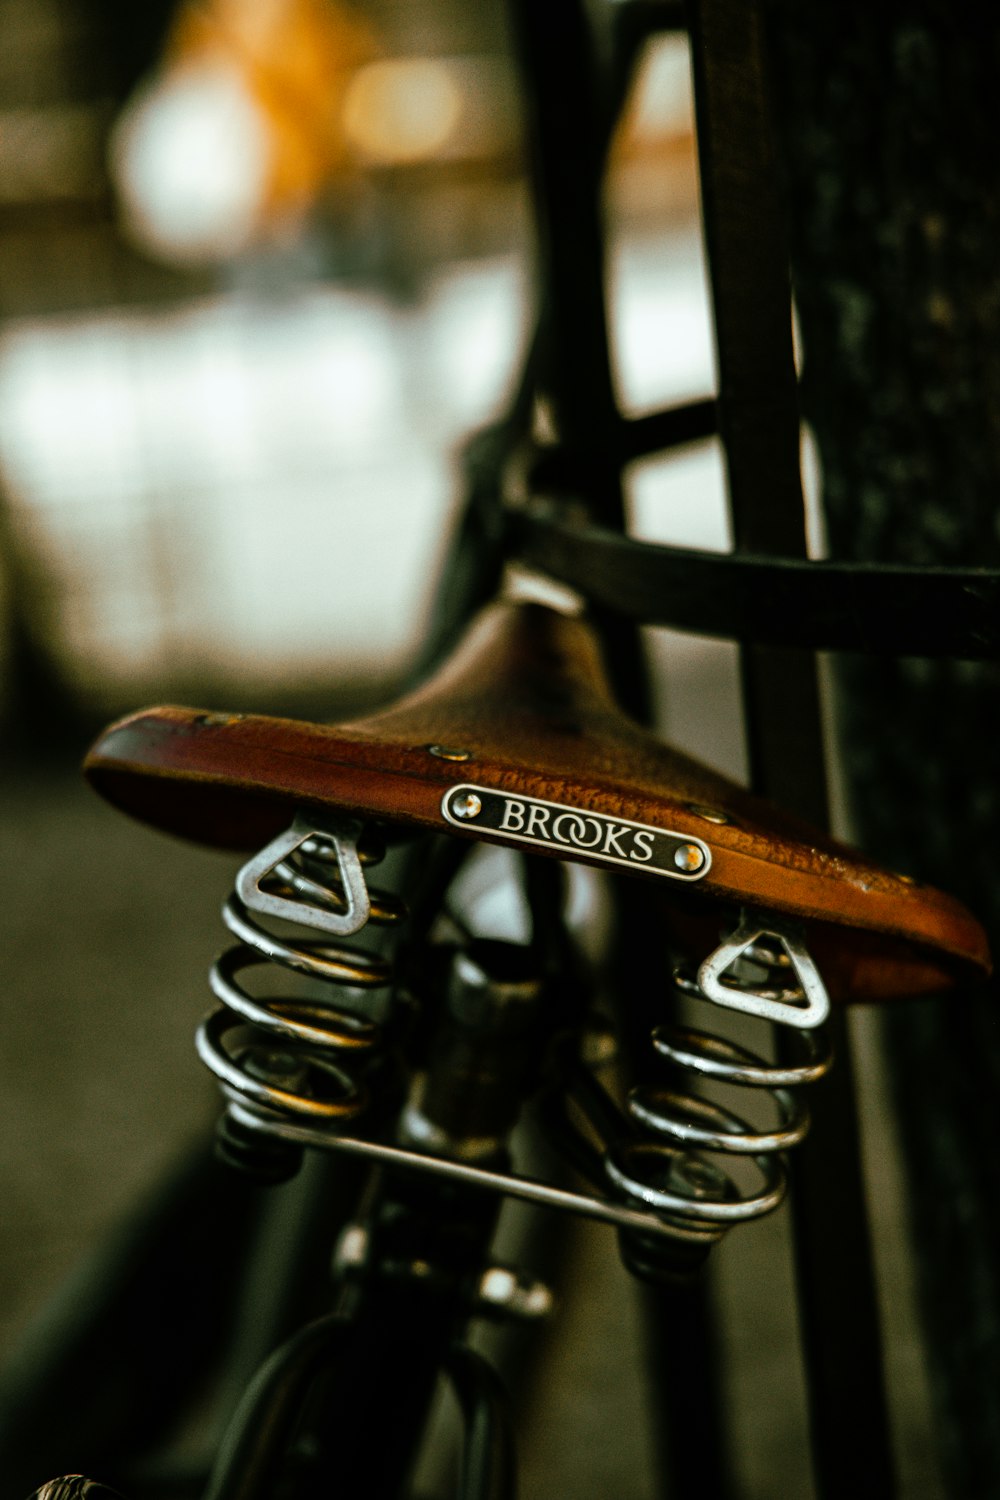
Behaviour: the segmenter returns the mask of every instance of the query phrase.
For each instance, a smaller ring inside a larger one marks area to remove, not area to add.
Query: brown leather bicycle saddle
[[[377,715],[331,727],[263,716],[163,707],[138,712],[105,730],[88,756],[84,769],[97,790],[113,804],[150,825],[216,847],[255,851],[283,829],[299,807],[510,844],[659,881],[673,928],[694,933],[707,920],[718,937],[718,904],[758,906],[802,920],[830,991],[845,1000],[918,993],[990,972],[988,945],[982,927],[960,903],[938,891],[893,874],[674,750],[624,715],[611,697],[595,636],[584,621],[532,604],[497,602],[481,612],[447,663],[420,689]]]

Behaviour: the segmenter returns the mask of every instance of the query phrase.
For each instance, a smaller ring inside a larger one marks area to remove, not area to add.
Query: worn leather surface
[[[440,810],[446,789],[465,782],[693,835],[710,846],[713,864],[703,880],[681,891],[661,879],[672,924],[683,935],[719,926],[715,904],[752,904],[820,925],[812,935],[834,990],[846,999],[918,992],[990,969],[986,940],[980,925],[962,905],[941,892],[894,875],[664,744],[622,714],[609,692],[595,636],[584,621],[536,605],[499,602],[484,610],[447,664],[419,690],[379,715],[336,726],[172,707],[149,709],[110,726],[87,757],[86,772],[97,789],[114,805],[159,828],[218,847],[254,850],[286,826],[295,807],[311,807],[468,837],[484,836],[480,830],[451,827]],[[430,754],[431,744],[469,753],[458,763]],[[703,808],[724,815],[725,823],[705,818]]]

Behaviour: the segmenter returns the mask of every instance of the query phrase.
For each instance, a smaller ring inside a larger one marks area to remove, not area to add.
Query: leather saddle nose
[[[717,938],[719,905],[761,907],[803,922],[834,994],[851,999],[924,992],[990,972],[989,950],[982,926],[960,903],[939,891],[887,870],[663,743],[619,709],[608,685],[597,636],[585,620],[533,604],[498,601],[478,615],[451,656],[422,687],[379,713],[340,725],[320,725],[277,718],[161,706],[131,716],[105,730],[86,758],[85,772],[106,800],[148,824],[211,846],[256,850],[282,830],[299,807],[499,843],[660,883],[666,920],[682,940],[708,927]]]

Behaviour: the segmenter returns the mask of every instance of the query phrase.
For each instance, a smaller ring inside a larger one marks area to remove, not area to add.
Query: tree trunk
[[[830,554],[845,559],[1000,566],[1000,91],[997,87],[1000,23],[991,7],[955,7],[932,0],[870,5],[767,0],[792,228],[794,279],[804,347],[803,408],[820,448]],[[994,1144],[1000,1088],[1000,1023],[993,993],[910,1004],[885,1014],[885,1037],[909,1172],[909,1201],[949,1496],[1000,1494],[1000,1163]],[[838,663],[838,722],[855,838],[884,862],[958,894],[997,933],[1000,929],[1000,775],[988,717],[1000,684],[997,664],[845,658]]]

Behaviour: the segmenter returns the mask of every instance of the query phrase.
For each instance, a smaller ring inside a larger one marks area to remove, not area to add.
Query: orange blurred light
[[[312,200],[323,183],[350,167],[350,150],[340,124],[341,102],[355,70],[374,55],[375,45],[370,29],[348,9],[329,0],[190,0],[180,10],[164,66],[216,57],[239,69],[247,91],[263,116],[270,143],[271,170],[264,213],[268,217],[296,211]]]
[[[413,57],[382,60],[361,67],[349,84],[343,103],[343,127],[348,138],[369,160],[385,164],[414,162],[436,156],[449,141],[463,112],[462,93],[447,63],[431,58]]]

